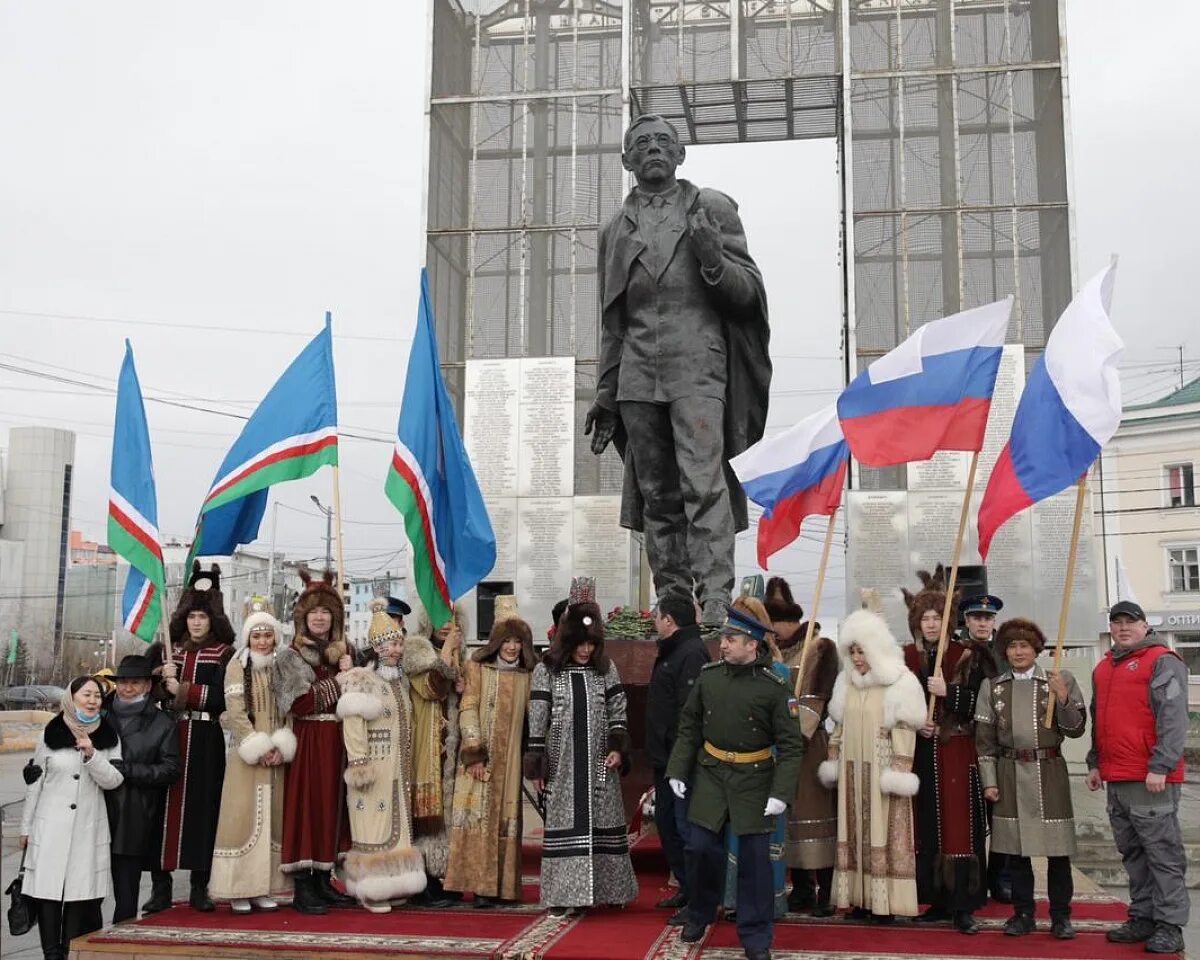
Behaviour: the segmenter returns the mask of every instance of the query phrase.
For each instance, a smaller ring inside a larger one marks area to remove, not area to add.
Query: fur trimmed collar
[[[46,725],[43,736],[47,747],[53,750],[75,749],[76,741],[59,712]],[[102,717],[96,730],[89,736],[95,748],[107,750],[116,746],[119,741],[117,732],[107,717]]]
[[[456,672],[442,660],[440,652],[425,635],[416,634],[407,636],[401,665],[404,674],[410,677],[415,677],[434,669],[450,679],[456,678]]]
[[[320,665],[324,658],[325,665],[336,668],[340,660],[347,652],[346,644],[342,641],[332,641],[322,644],[305,634],[296,634],[292,646],[304,661],[314,668]]]

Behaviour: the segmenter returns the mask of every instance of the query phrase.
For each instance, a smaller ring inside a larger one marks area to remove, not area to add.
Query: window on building
[[[1174,648],[1187,665],[1189,674],[1194,675],[1200,675],[1200,633],[1175,633],[1174,638]]]
[[[1196,506],[1193,463],[1169,465],[1165,467],[1166,481],[1167,503],[1168,507],[1189,507]]]
[[[1168,549],[1168,561],[1171,592],[1178,593],[1200,591],[1200,548],[1193,547],[1177,547]]]

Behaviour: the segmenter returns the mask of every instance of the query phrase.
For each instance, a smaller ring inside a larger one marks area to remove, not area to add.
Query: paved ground
[[[24,795],[24,785],[19,772],[30,754],[0,754],[0,805],[5,805],[5,821],[2,850],[1,891],[6,887],[19,868],[20,854],[16,833],[19,823],[13,826],[11,818],[18,815],[20,801]],[[36,928],[23,937],[15,938],[4,932],[0,955],[3,960],[38,960],[41,954]],[[1102,794],[1089,794],[1080,782],[1073,778],[1073,799],[1079,819],[1085,823],[1104,816]],[[1193,908],[1191,922],[1185,932],[1188,956],[1200,959],[1200,890],[1191,890]],[[1200,784],[1187,784],[1182,815],[1194,824],[1200,816]],[[111,918],[112,902],[110,897],[102,908],[105,919]],[[186,890],[186,875],[180,875],[175,882],[177,890]],[[143,882],[142,899],[149,895],[149,875],[145,874]],[[526,821],[530,826],[537,823],[536,816],[527,816]],[[1121,889],[1112,889],[1113,895],[1122,896]],[[7,899],[2,906],[7,909]]]

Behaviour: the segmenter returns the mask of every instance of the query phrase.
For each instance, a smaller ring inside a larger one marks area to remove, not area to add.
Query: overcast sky
[[[348,567],[353,575],[397,569],[403,530],[381,490],[397,416],[423,251],[425,17],[420,0],[334,4],[294,0],[219,0],[201,5],[153,0],[0,0],[0,363],[94,384],[114,383],[126,335],[133,340],[144,392],[246,414],[320,324],[325,310],[333,310],[341,422],[380,440],[343,439],[343,496]],[[1114,322],[1128,340],[1126,397],[1149,400],[1169,387],[1183,342],[1189,378],[1200,372],[1194,258],[1200,203],[1192,162],[1200,152],[1200,113],[1188,79],[1200,9],[1185,0],[1154,4],[1153,19],[1116,0],[1067,0],[1076,240],[1081,279],[1120,252]],[[736,196],[770,292],[777,374],[770,423],[782,427],[832,398],[838,384],[837,193],[831,142],[693,149],[683,175]],[[72,525],[103,541],[114,399],[85,387],[0,369],[0,446],[9,427],[36,423],[71,428],[78,434]],[[200,501],[239,426],[234,419],[149,403],[163,535],[187,539]],[[278,547],[299,558],[323,554],[324,521],[308,500],[313,492],[329,503],[329,472],[280,488]],[[809,542],[782,560],[805,604],[818,545]],[[834,582],[828,603],[841,608],[840,584]],[[745,539],[738,559],[753,559]]]

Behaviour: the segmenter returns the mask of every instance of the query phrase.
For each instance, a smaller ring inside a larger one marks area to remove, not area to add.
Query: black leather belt
[[[1032,762],[1042,759],[1054,759],[1062,756],[1061,750],[1058,746],[1034,749],[1023,749],[1001,748],[1000,755],[1004,758],[1027,762]]]

